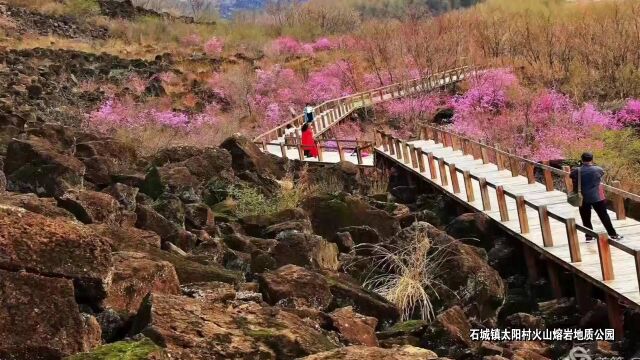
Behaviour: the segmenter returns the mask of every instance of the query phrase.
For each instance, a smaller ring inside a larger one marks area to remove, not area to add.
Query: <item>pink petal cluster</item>
[[[208,40],[207,40],[203,46],[203,49],[206,54],[210,56],[217,56],[221,55],[224,47],[224,42],[221,38],[213,37]]]

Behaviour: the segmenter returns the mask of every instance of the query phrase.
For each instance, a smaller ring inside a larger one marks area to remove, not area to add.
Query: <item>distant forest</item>
[[[298,6],[304,3],[317,3],[317,5],[325,5],[335,0],[133,0],[133,4],[158,11],[168,11],[182,15],[209,19],[217,17],[230,18],[239,12],[260,11],[271,8],[279,9]],[[483,0],[339,0],[342,6],[346,5],[354,9],[364,18],[394,18],[401,19],[414,17],[418,18],[440,14],[450,10],[475,5]]]

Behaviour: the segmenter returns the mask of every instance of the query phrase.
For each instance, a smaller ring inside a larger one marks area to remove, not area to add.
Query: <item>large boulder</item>
[[[382,328],[394,323],[397,321],[400,315],[397,307],[379,295],[369,290],[363,288],[354,280],[345,274],[326,272],[324,274],[330,285],[330,291],[333,296],[332,308],[346,307],[351,306],[357,313],[377,318],[379,321],[378,326]]]
[[[132,327],[132,333],[141,332],[166,349],[171,358],[182,359],[291,359],[319,352],[330,350],[338,346],[329,337],[293,314],[276,308],[263,307],[255,303],[232,303],[225,305],[209,301],[205,297],[196,299],[180,296],[154,294],[144,302]]]
[[[121,224],[125,219],[120,203],[109,194],[87,190],[79,190],[71,189],[64,193],[58,200],[59,206],[71,212],[80,221],[86,224],[102,223],[111,224]]]
[[[98,234],[110,240],[113,251],[137,251],[144,252],[150,248],[154,248],[159,249],[161,245],[161,240],[160,236],[153,232],[132,227],[125,227],[103,224],[92,224],[87,226]]]
[[[437,354],[432,351],[425,349],[407,345],[401,347],[390,349],[385,349],[376,347],[360,346],[351,346],[312,355],[305,357],[299,360],[359,360],[363,359],[372,360],[429,360],[438,359]]]
[[[323,310],[329,307],[333,298],[330,291],[329,284],[325,278],[321,275],[298,266],[292,265],[286,265],[274,271],[269,271],[259,275],[258,277],[262,293],[266,301],[273,305],[283,300],[296,306],[303,306]]]
[[[213,213],[211,209],[205,204],[201,203],[195,204],[189,204],[185,205],[185,224],[188,229],[203,229],[205,230],[214,228],[215,222],[215,218]]]
[[[467,213],[459,216],[452,221],[446,226],[445,231],[451,236],[456,239],[473,238],[479,240],[478,246],[482,247],[487,250],[492,249],[496,235],[496,226],[490,218],[485,213]]]
[[[374,208],[368,202],[361,198],[348,195],[333,196],[329,195],[310,197],[303,202],[302,206],[309,214],[313,227],[315,233],[327,238],[332,238],[338,229],[353,226],[369,226],[378,231],[379,234],[385,238],[391,237],[401,229],[398,220],[385,211]]]
[[[112,262],[110,241],[98,235],[90,229],[77,223],[61,219],[53,219],[18,208],[12,207],[0,206],[0,264],[0,268],[16,271],[20,270],[50,276],[61,277],[73,280],[76,294],[80,300],[91,302],[98,302],[105,297],[112,275],[111,268]]]
[[[155,248],[149,248],[146,252],[150,255],[152,259],[166,261],[172,264],[176,271],[179,280],[181,284],[185,284],[216,281],[227,283],[238,283],[242,281],[243,277],[241,273],[234,271],[228,270],[216,264],[203,264],[189,259],[189,258],[166,251]]]
[[[139,190],[137,187],[133,187],[125,184],[119,183],[115,183],[104,189],[101,191],[112,196],[123,206],[125,210],[130,211],[135,211],[136,207],[136,198],[138,194]]]
[[[433,285],[438,297],[434,302],[435,306],[450,307],[456,304],[462,305],[467,313],[476,315],[481,319],[494,318],[499,307],[503,304],[506,294],[504,283],[498,272],[488,264],[485,252],[481,249],[465,244],[453,238],[430,224],[422,222],[417,222],[401,231],[391,240],[394,245],[404,248],[408,244],[416,241],[416,238],[428,237],[432,245],[430,253],[438,258],[433,260],[440,263],[435,273],[435,284],[442,284],[445,286]]]
[[[339,252],[336,244],[328,242],[321,237],[316,235],[297,232],[298,231],[287,231],[279,234],[276,240],[278,241],[272,252],[278,266],[290,264],[318,269],[337,270],[339,267],[338,256]]]
[[[364,225],[362,226],[352,226],[346,227],[339,229],[339,232],[344,232],[349,233],[352,239],[354,244],[364,244],[362,243],[371,244],[377,244],[382,242],[383,240],[381,236],[377,230],[369,226]]]
[[[133,315],[137,312],[143,299],[149,292],[156,293],[172,294],[176,295],[180,293],[179,281],[173,265],[165,261],[156,261],[150,258],[150,256],[140,253],[128,252],[115,252],[113,256],[114,268],[112,284],[109,289],[105,302],[105,306],[124,314]]]
[[[454,306],[438,315],[435,320],[430,325],[423,336],[423,347],[432,349],[441,356],[448,356],[454,358],[460,358],[461,355],[468,354],[469,348],[475,347],[471,339],[471,325],[464,312],[460,307]]]
[[[235,172],[247,171],[261,173],[269,173],[281,179],[285,172],[278,166],[273,157],[262,152],[250,139],[238,134],[234,134],[233,136],[225,140],[220,146],[225,149],[231,154],[232,160],[232,166]]]
[[[328,315],[332,319],[332,324],[339,332],[344,340],[349,344],[355,345],[378,346],[375,330],[378,320],[373,317],[369,317],[361,315],[353,311],[354,310],[350,307],[336,309]]]
[[[163,241],[167,241],[174,242],[180,231],[180,227],[160,214],[151,207],[144,205],[138,205],[136,209],[137,220],[136,227],[146,230],[152,231],[159,235]]]
[[[20,207],[35,213],[37,213],[50,218],[61,218],[71,220],[75,219],[74,215],[66,210],[57,206],[57,200],[53,198],[39,197],[35,194],[4,193],[5,194],[0,194],[0,204],[11,206]]]
[[[7,177],[7,188],[11,191],[36,193],[41,196],[60,196],[68,189],[82,184],[85,167],[81,161],[71,155],[61,152],[48,141],[37,137],[32,137],[28,139],[14,139],[9,143],[4,167]]]
[[[74,286],[71,280],[55,277],[47,277],[21,272],[11,272],[0,270],[0,330],[2,337],[0,344],[0,359],[58,359],[79,352],[87,351],[101,343],[100,328],[95,318],[80,313],[74,297]]]
[[[245,216],[238,220],[246,234],[255,237],[262,237],[268,227],[282,223],[309,220],[308,215],[301,209],[296,208],[292,209],[286,209],[270,215],[262,214]]]

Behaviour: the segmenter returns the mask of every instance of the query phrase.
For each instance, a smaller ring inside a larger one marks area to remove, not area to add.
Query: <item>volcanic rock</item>
[[[263,273],[258,276],[261,290],[265,300],[269,303],[273,305],[283,300],[292,302],[299,306],[304,306],[321,310],[326,309],[330,304],[333,298],[331,294],[327,280],[321,275],[298,266],[292,265],[285,265],[274,271],[270,271]]]
[[[2,337],[0,343],[0,359],[58,359],[79,352],[86,351],[100,344],[100,328],[95,318],[79,312],[74,296],[74,287],[72,281],[67,279],[46,277],[22,272],[11,272],[0,270],[0,330]]]
[[[371,346],[378,346],[378,342],[376,337],[375,330],[378,320],[373,317],[368,317],[355,313],[351,307],[346,307],[335,310],[329,314],[333,325],[339,331],[342,336],[349,344]]]

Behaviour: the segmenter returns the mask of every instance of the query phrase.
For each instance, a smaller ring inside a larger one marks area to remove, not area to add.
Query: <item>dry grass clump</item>
[[[433,247],[430,239],[424,234],[420,234],[410,243],[401,245],[379,244],[359,244],[354,247],[356,252],[371,253],[363,261],[370,263],[369,274],[363,284],[364,287],[369,288],[400,308],[402,321],[418,317],[424,320],[432,320],[435,315],[431,299],[438,296],[435,290],[436,287],[446,288],[446,286],[437,280],[442,265],[446,258],[445,247]]]

